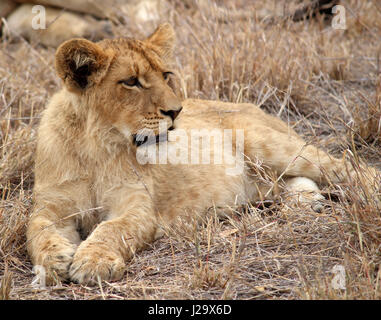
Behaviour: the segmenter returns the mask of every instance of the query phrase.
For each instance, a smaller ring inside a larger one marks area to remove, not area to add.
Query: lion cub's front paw
[[[99,276],[101,280],[119,280],[123,276],[125,269],[125,264],[122,256],[118,253],[107,248],[98,243],[92,243],[88,244],[85,240],[79,247],[75,255],[69,271],[70,279],[75,282],[82,284],[95,285]]]
[[[57,277],[65,280],[69,279],[69,269],[76,251],[77,246],[67,241],[62,241],[62,239],[58,239],[60,240],[49,245],[45,246],[45,248],[39,252],[39,255],[34,264],[37,265],[41,265],[44,267],[46,274],[46,282],[49,284],[55,284]]]

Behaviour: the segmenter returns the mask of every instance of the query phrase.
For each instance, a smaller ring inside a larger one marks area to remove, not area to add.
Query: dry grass
[[[122,281],[111,283],[103,282],[101,287],[91,288],[74,284],[64,284],[46,289],[34,289],[31,285],[33,277],[31,264],[25,250],[25,230],[32,203],[31,190],[33,186],[33,160],[36,130],[40,115],[49,97],[61,86],[52,68],[54,50],[30,44],[11,33],[4,33],[0,48],[0,299],[215,299],[381,299],[381,209],[373,199],[365,194],[361,184],[363,172],[358,168],[359,179],[348,186],[331,186],[332,199],[327,197],[325,210],[318,214],[282,195],[280,201],[264,208],[255,204],[242,208],[230,208],[236,213],[230,218],[220,221],[215,214],[218,208],[212,208],[202,223],[183,223],[135,257],[128,265],[128,273]],[[335,30],[322,18],[300,23],[266,21],[261,18],[263,12],[282,12],[289,1],[216,1],[219,7],[205,1],[163,1],[162,21],[169,21],[174,25],[178,35],[176,62],[181,79],[184,96],[238,102],[255,102],[271,113],[277,114],[310,141],[338,156],[345,150],[355,163],[358,157],[381,169],[380,133],[381,99],[379,60],[381,29],[381,8],[377,1],[342,1],[347,13],[347,30]],[[153,30],[154,24],[143,25],[134,23],[134,17],[126,17],[127,25],[115,25],[115,31],[118,35],[143,37]],[[334,289],[331,284],[334,275],[331,271],[335,265],[344,265],[346,273],[346,290]]]

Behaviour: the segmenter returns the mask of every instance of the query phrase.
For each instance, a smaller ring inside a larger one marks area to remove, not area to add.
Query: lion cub
[[[272,186],[264,183],[258,174],[258,166],[277,175],[279,182],[289,190],[313,192],[312,199],[319,199],[317,184],[344,182],[354,172],[341,161],[306,143],[283,122],[251,104],[238,104],[199,100],[180,101],[175,76],[171,64],[175,36],[171,25],[163,24],[147,40],[126,39],[104,40],[96,43],[83,39],[73,39],[63,43],[57,50],[55,60],[57,73],[64,83],[64,88],[53,96],[43,115],[39,129],[35,169],[34,206],[27,232],[27,247],[33,263],[44,267],[50,280],[57,276],[72,281],[91,284],[100,279],[113,280],[123,277],[126,262],[135,252],[154,240],[160,225],[164,222],[168,223],[179,215],[198,214],[212,206],[229,206],[272,196]]]

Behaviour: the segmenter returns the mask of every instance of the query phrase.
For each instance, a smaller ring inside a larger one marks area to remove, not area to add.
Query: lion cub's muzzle
[[[144,144],[146,145],[155,144],[167,140],[167,130],[171,131],[175,129],[174,124],[175,119],[177,118],[179,114],[182,110],[182,106],[178,107],[180,108],[167,110],[161,109],[159,110],[162,115],[170,117],[172,121],[172,125],[166,128],[164,132],[159,130],[159,134],[155,135],[147,135],[148,131],[144,130],[144,129],[139,132],[140,133],[134,134],[132,136],[133,140],[133,144],[137,147],[138,147]]]
[[[163,115],[168,116],[172,119],[173,122],[175,120],[181,111],[182,110],[182,106],[181,105],[178,109],[174,109],[166,110],[160,109],[160,113]]]

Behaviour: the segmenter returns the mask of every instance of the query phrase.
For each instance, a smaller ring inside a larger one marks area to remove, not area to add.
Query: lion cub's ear
[[[175,42],[175,33],[173,27],[169,23],[165,23],[161,25],[155,30],[153,34],[146,39],[147,42],[153,45],[157,48],[159,55],[164,59],[168,59],[172,58]]]
[[[73,39],[67,41],[60,45],[56,52],[55,61],[55,65],[58,76],[63,80],[68,90],[79,92],[99,82],[105,75],[108,69],[113,56],[111,52],[106,52],[97,44],[85,39]]]

